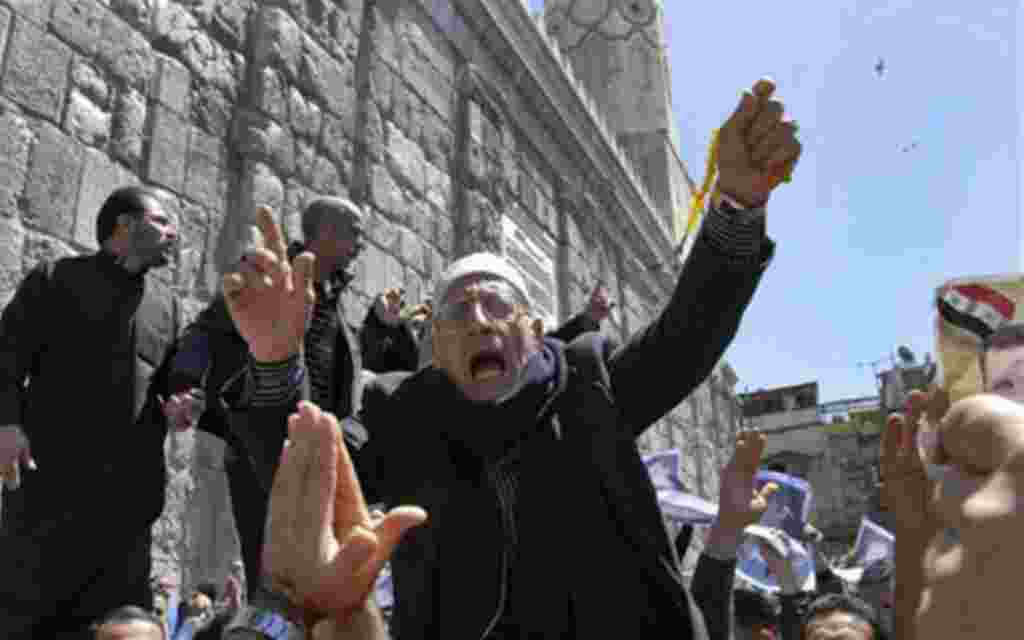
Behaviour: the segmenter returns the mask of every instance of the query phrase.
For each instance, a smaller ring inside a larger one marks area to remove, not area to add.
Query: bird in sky
[[[884,75],[886,67],[885,62],[883,58],[879,58],[874,68],[875,71],[878,76],[881,77]]]

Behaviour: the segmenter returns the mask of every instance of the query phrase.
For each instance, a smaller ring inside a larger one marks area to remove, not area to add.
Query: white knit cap
[[[453,263],[440,278],[436,285],[433,302],[436,307],[440,307],[453,284],[467,276],[480,275],[488,275],[497,277],[508,282],[520,296],[523,302],[529,305],[530,299],[525,280],[515,267],[503,257],[490,253],[476,253],[462,258]]]

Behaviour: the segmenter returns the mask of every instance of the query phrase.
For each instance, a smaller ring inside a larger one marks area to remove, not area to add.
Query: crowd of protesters
[[[317,197],[302,212],[303,241],[287,246],[270,210],[257,210],[258,231],[226,270],[221,293],[187,327],[178,327],[180,301],[154,272],[170,262],[179,242],[176,224],[156,192],[140,186],[116,189],[97,212],[97,253],[39,263],[24,279],[0,319],[0,473],[8,490],[0,532],[0,637],[16,640],[31,638],[318,638],[491,640],[618,637],[707,639],[862,640],[1012,636],[1014,584],[1024,561],[1018,545],[1024,418],[1010,379],[997,378],[992,392],[951,405],[938,393],[917,392],[887,426],[881,462],[881,494],[896,520],[896,560],[874,563],[851,585],[819,554],[816,591],[805,591],[797,580],[791,538],[780,530],[760,550],[780,588],[774,596],[735,584],[737,555],[748,527],[764,516],[773,488],[754,485],[767,436],[752,431],[738,433],[732,458],[721,471],[719,505],[688,587],[680,567],[694,530],[671,540],[635,439],[701,385],[728,347],[776,249],[766,232],[766,205],[774,189],[789,177],[802,149],[772,82],[758,81],[719,131],[718,183],[671,300],[652,323],[621,344],[600,330],[613,305],[606,287],[596,286],[586,309],[553,332],[537,320],[523,276],[501,256],[481,252],[454,260],[425,299],[408,302],[400,286],[378,293],[358,330],[348,325],[343,301],[363,245],[365,213],[348,199]],[[167,580],[151,581],[151,528],[164,507],[164,443],[168,430],[202,429],[226,441],[225,463],[244,568],[223,587],[204,583],[185,597]],[[371,595],[386,563],[394,584],[394,607],[387,625]],[[1024,341],[1013,331],[994,336],[980,357]],[[941,443],[927,450],[918,446],[917,429],[927,421]],[[812,528],[800,543],[819,543]]]

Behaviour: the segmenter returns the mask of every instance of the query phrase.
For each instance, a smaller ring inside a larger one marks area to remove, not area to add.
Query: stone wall
[[[550,40],[519,1],[501,0],[0,0],[0,304],[7,301],[23,274],[41,259],[95,250],[94,219],[102,199],[116,186],[139,182],[160,188],[180,221],[184,244],[172,267],[161,272],[181,294],[188,318],[208,302],[258,203],[272,205],[290,238],[299,238],[299,211],[316,194],[348,195],[368,211],[369,243],[346,301],[349,324],[360,326],[371,296],[389,286],[402,285],[415,302],[453,258],[473,250],[505,251],[523,267],[538,306],[554,324],[584,307],[587,291],[599,280],[606,281],[619,305],[605,330],[621,338],[653,318],[673,287],[670,232],[630,162]],[[222,581],[238,549],[231,527],[219,443],[203,435],[182,434],[168,439],[169,503],[157,527],[156,555],[159,572],[176,574],[186,587],[206,578]],[[693,456],[687,472],[699,494],[717,499],[717,469],[725,460],[737,419],[729,373],[705,386],[645,438],[642,447],[681,446]]]

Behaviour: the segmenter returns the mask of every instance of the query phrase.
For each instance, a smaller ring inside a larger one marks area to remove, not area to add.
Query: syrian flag
[[[1015,303],[1010,298],[987,286],[978,284],[966,284],[949,287],[938,299],[938,313],[948,325],[963,332],[976,339],[983,340],[1004,325],[1011,321],[1015,313]]]

